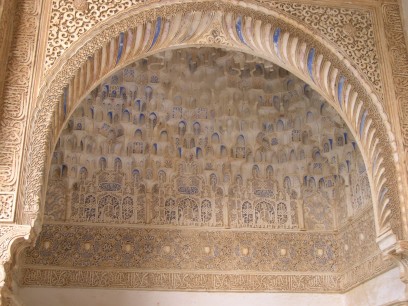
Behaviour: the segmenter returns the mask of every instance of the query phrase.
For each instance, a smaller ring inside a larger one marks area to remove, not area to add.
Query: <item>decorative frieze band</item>
[[[111,270],[97,271],[93,270],[47,269],[40,269],[24,268],[22,274],[22,285],[26,286],[59,287],[102,288],[142,289],[155,290],[208,291],[234,291],[257,292],[334,292],[338,291],[340,279],[339,275],[271,275],[216,273],[176,272],[138,272]]]
[[[232,292],[236,291],[255,292],[302,292],[315,293],[346,292],[359,284],[388,270],[393,267],[393,263],[389,261],[384,262],[379,255],[343,274],[292,274],[274,273],[266,274],[242,273],[238,274],[225,272],[214,273],[208,272],[172,272],[150,271],[140,271],[109,269],[99,270],[35,267],[24,267],[21,272],[20,279],[20,285],[27,287],[54,287],[77,288],[104,288],[154,290],[207,291],[222,291]]]
[[[36,246],[27,250],[22,258],[20,280],[22,286],[102,287],[173,290],[244,291],[338,292],[344,292],[392,267],[394,262],[384,261],[371,233],[375,231],[369,214],[365,214],[370,217],[364,217],[341,230],[339,240],[336,233],[259,231],[186,229],[125,227],[120,225],[115,227],[54,224],[45,225]],[[361,224],[371,224],[365,227]]]

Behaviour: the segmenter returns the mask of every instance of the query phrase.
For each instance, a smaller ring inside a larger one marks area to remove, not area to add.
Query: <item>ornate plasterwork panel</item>
[[[337,253],[333,234],[290,232],[286,233],[281,232],[233,231],[226,230],[212,231],[202,230],[146,229],[115,227],[100,227],[64,225],[44,225],[44,229],[40,236],[39,242],[35,248],[28,251],[25,260],[25,265],[31,266],[70,267],[84,267],[101,269],[108,267],[120,269],[163,270],[222,271],[233,271],[238,272],[253,271],[269,273],[290,271],[295,272],[334,272],[338,269],[335,264]]]
[[[368,8],[348,8],[336,6],[312,5],[303,3],[285,2],[276,2],[272,1],[258,0],[261,5],[280,12],[295,19],[305,26],[315,29],[322,35],[332,42],[341,50],[353,61],[360,71],[364,73],[369,81],[373,84],[378,94],[382,95],[382,81],[380,77],[380,69],[377,46],[375,40],[374,31],[373,11]]]
[[[27,286],[73,286],[192,290],[337,292],[346,290],[390,267],[378,260],[379,250],[375,242],[375,230],[367,172],[355,141],[342,119],[322,98],[307,85],[286,71],[261,59],[241,53],[211,48],[196,48],[162,52],[130,65],[113,74],[87,96],[71,116],[57,143],[50,170],[45,211],[45,224],[35,247],[26,250],[22,257],[21,284]],[[350,268],[359,271],[358,279],[347,274]],[[93,271],[80,272],[84,267]]]
[[[44,286],[102,288],[106,288],[107,283],[117,288],[159,290],[218,291],[273,292],[334,292],[339,282],[338,276],[326,275],[256,275],[252,274],[242,275],[218,273],[212,273],[206,274],[174,272],[176,273],[139,272],[105,271],[91,271],[64,269],[53,270],[41,269],[36,270],[28,268],[24,272],[24,280],[27,285],[32,285],[37,286],[40,284]]]
[[[5,172],[8,172],[7,173],[4,177],[7,179],[4,181],[9,181],[10,177],[15,178],[15,171],[8,171],[12,168],[14,168],[14,164],[12,163],[15,163],[15,169],[19,168],[18,162],[15,161],[18,160],[19,153],[15,150],[16,154],[15,153],[16,159],[10,158],[9,152],[11,152],[15,149],[12,149],[7,152],[4,153],[5,160],[8,161],[4,164]],[[27,202],[31,203],[26,207],[35,215],[39,208],[35,206],[38,204],[37,197],[36,199],[30,198]],[[398,202],[394,199],[396,199],[398,195],[394,192],[392,192],[391,197],[393,197],[391,206],[393,210],[393,214],[398,216],[398,206],[392,205],[393,204]],[[2,201],[6,201],[9,202],[10,200],[10,193],[13,198],[14,198],[14,191],[10,191],[12,192],[7,192],[3,193],[3,196]],[[77,9],[86,10],[88,6],[84,6],[84,2],[78,1],[74,1]],[[23,66],[19,66],[23,71],[25,66],[29,62],[28,66],[33,67],[29,65],[33,64],[32,63],[30,59],[28,62],[27,62],[23,60],[20,62]],[[394,165],[389,161],[385,163],[386,168],[393,169]],[[6,209],[5,208],[5,213],[2,214],[7,215],[7,219],[4,220],[8,220],[9,216],[14,214],[12,213],[8,213],[12,210]],[[27,15],[31,15],[38,16],[38,15],[37,11],[33,10],[28,12]],[[385,135],[384,131],[381,131],[380,134],[381,140],[388,139]],[[49,113],[50,114],[51,114],[53,110],[52,107],[43,108]],[[31,29],[33,28],[31,23],[32,19],[28,18],[26,23],[30,24]],[[38,143],[38,147],[44,144],[44,148],[47,147],[46,142],[42,143]],[[47,130],[47,123],[44,123],[43,128],[44,126],[44,130]],[[13,148],[17,145],[18,146],[19,144],[12,143],[11,146]],[[31,164],[32,167],[41,167],[36,164],[38,163],[35,163],[36,165]],[[13,130],[18,132],[18,129],[15,129],[15,126],[13,126]],[[34,173],[33,177],[37,177],[38,173]],[[215,38],[219,38],[222,36],[219,36],[215,35]],[[370,109],[370,115],[372,115],[372,109]],[[36,196],[38,196],[39,192],[35,192]],[[44,133],[48,136],[49,136],[48,132]],[[8,191],[9,186],[5,187]],[[388,142],[384,141],[384,144],[385,142],[388,146]],[[13,164],[13,166],[9,167],[10,164]],[[56,95],[60,94],[56,92],[55,95]],[[17,101],[14,99],[12,99],[12,101]],[[52,115],[49,115],[48,120],[51,116]],[[40,119],[44,119],[41,117],[40,115]],[[41,164],[41,160],[40,162],[37,164]],[[393,184],[392,181],[391,179],[391,184]],[[29,219],[28,217],[25,221]],[[392,150],[391,151],[387,151],[387,152],[391,152]],[[67,73],[66,71],[63,73]],[[17,136],[20,137],[21,135]],[[386,121],[386,119],[383,120]],[[357,122],[356,125],[358,125]],[[388,155],[391,156],[391,154]],[[9,123],[11,122],[10,120]]]
[[[143,5],[144,3],[159,2],[156,0],[116,0],[112,1],[100,0],[96,0],[91,2],[84,0],[54,0],[52,3],[47,48],[45,63],[45,67],[49,69],[68,47],[86,32],[99,23],[130,7],[135,7]]]

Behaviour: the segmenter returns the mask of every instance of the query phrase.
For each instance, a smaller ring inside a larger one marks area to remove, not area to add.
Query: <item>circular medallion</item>
[[[73,0],[73,5],[75,9],[80,11],[84,11],[84,12],[88,10],[88,5],[87,0]]]

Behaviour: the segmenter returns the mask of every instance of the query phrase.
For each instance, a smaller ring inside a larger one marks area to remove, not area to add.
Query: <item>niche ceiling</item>
[[[370,190],[365,167],[356,143],[346,125],[333,108],[306,84],[285,70],[261,59],[242,53],[211,48],[190,48],[163,52],[141,60],[115,73],[89,94],[71,116],[56,146],[50,171],[43,229],[35,246],[24,251],[20,257],[20,286],[125,288],[163,290],[343,292],[391,267],[383,261],[376,243]]]

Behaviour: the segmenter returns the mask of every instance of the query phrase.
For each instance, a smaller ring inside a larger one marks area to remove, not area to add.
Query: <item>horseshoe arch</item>
[[[317,36],[308,29],[289,18],[259,6],[223,1],[213,2],[203,1],[194,3],[147,5],[142,9],[132,8],[118,14],[92,29],[71,46],[50,70],[37,102],[37,110],[34,114],[24,162],[25,180],[19,192],[24,202],[19,202],[17,208],[17,223],[36,224],[34,234],[41,227],[50,156],[64,124],[81,100],[107,76],[139,59],[166,49],[200,46],[209,46],[241,51],[263,58],[288,70],[309,84],[331,104],[346,122],[357,142],[365,162],[370,182],[378,241],[382,251],[389,248],[399,239],[403,239],[405,234],[401,229],[400,202],[402,198],[399,192],[395,173],[399,170],[391,156],[396,156],[396,144],[387,117],[372,87],[361,72],[354,68],[349,59],[338,51],[324,38]]]

